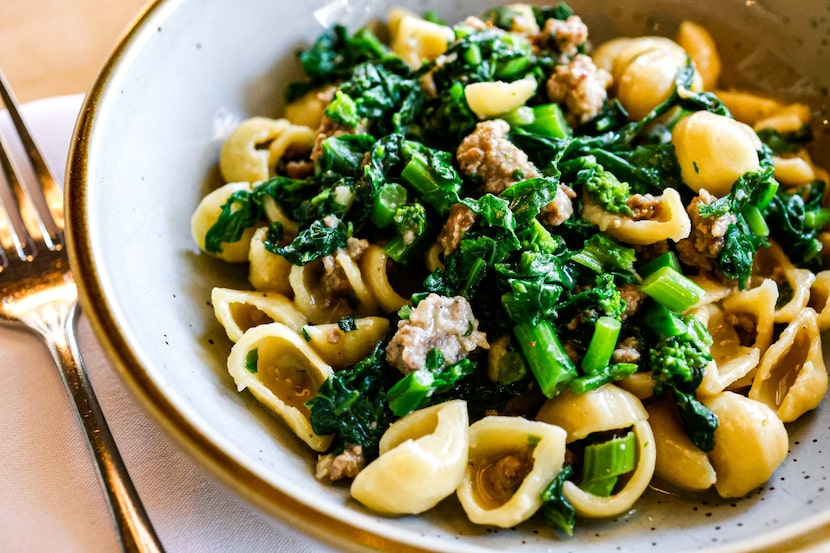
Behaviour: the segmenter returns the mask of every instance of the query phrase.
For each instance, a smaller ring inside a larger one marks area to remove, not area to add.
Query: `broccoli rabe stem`
[[[375,200],[370,218],[371,222],[379,228],[385,228],[393,223],[397,209],[405,204],[407,200],[407,194],[406,190],[402,185],[395,183],[385,183],[381,187]]]
[[[615,437],[608,441],[590,445],[585,448],[582,475],[579,487],[588,492],[601,497],[608,497],[613,490],[619,477],[633,470],[636,465],[636,456],[635,437],[632,431],[621,437]]]
[[[553,327],[546,319],[535,325],[528,323],[520,323],[514,327],[514,334],[543,394],[549,398],[554,397],[568,386],[569,382],[577,376],[576,368],[559,340]]]
[[[682,273],[682,269],[678,258],[675,252],[669,251],[643,264],[638,271],[640,275],[644,278],[659,269],[665,266],[668,266],[677,271]]]
[[[420,197],[422,201],[430,206],[443,216],[447,214],[451,206],[458,201],[457,191],[451,187],[438,181],[438,177],[431,170],[427,159],[422,155],[415,153],[404,167],[400,176],[409,184]]]
[[[608,365],[597,373],[576,378],[569,383],[570,390],[577,394],[582,394],[600,387],[605,384],[617,381],[627,377],[638,371],[638,365],[634,363],[617,363]]]
[[[748,203],[741,211],[750,230],[755,236],[766,237],[769,235],[769,228],[759,208]]]
[[[592,337],[581,363],[581,368],[584,373],[588,375],[596,374],[606,368],[609,363],[616,345],[620,332],[622,326],[621,321],[613,317],[603,316],[597,319]]]
[[[665,266],[656,270],[643,280],[641,288],[643,292],[668,308],[681,314],[696,304],[703,296],[705,292],[700,286],[680,272],[669,266]]]

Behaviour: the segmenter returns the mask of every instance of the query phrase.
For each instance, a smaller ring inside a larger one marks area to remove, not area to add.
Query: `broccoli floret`
[[[633,212],[626,203],[631,193],[631,186],[626,182],[620,181],[615,175],[596,162],[595,156],[586,156],[580,159],[585,163],[586,167],[578,171],[575,185],[582,185],[592,200],[608,212],[624,215],[629,215]]]
[[[712,338],[705,326],[692,316],[683,320],[684,325],[678,327],[678,334],[673,336],[665,336],[657,340],[656,344],[650,348],[648,357],[655,385],[655,392],[659,394],[671,390],[685,432],[696,446],[704,451],[710,451],[714,446],[714,433],[718,426],[717,416],[696,399],[695,392],[702,380],[704,368],[713,359],[708,349],[712,342]]]

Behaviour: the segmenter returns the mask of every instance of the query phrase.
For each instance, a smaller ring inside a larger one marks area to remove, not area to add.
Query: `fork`
[[[6,185],[0,184],[0,200],[6,216],[5,229],[0,211],[0,322],[23,326],[42,338],[59,368],[64,383],[86,435],[88,445],[93,455],[99,477],[104,488],[123,551],[131,553],[162,553],[163,549],[152,526],[121,458],[87,376],[75,334],[75,328],[79,310],[77,288],[72,276],[65,247],[61,192],[23,121],[17,103],[5,78],[0,71],[0,94],[20,138],[40,186],[26,185],[12,159],[8,145],[0,135],[0,164],[6,177]]]

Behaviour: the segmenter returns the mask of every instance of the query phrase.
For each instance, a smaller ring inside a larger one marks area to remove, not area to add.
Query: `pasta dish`
[[[352,31],[338,24],[298,54],[304,77],[286,85],[287,102],[279,118],[255,116],[240,122],[224,140],[218,160],[224,184],[203,198],[192,215],[192,233],[203,252],[247,269],[250,289],[213,288],[211,303],[232,344],[227,366],[240,392],[247,389],[317,454],[316,475],[320,481],[347,483],[353,499],[374,512],[392,516],[423,513],[453,494],[474,524],[511,528],[537,515],[568,536],[583,519],[614,517],[630,510],[650,485],[682,494],[712,489],[723,498],[744,497],[769,479],[789,452],[787,425],[820,405],[829,385],[819,335],[830,326],[830,271],[822,269],[830,212],[826,204],[828,174],[810,159],[810,107],[719,86],[721,66],[716,44],[704,26],[684,20],[672,36],[621,37],[593,45],[585,22],[566,4],[544,7],[512,3],[456,22],[393,8],[386,23]]]

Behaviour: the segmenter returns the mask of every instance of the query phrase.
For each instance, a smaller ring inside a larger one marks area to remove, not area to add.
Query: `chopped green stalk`
[[[565,389],[570,381],[577,376],[576,369],[573,362],[567,354],[556,335],[554,328],[546,319],[535,325],[528,323],[520,323],[514,327],[514,334],[543,394],[550,399]]]
[[[417,370],[409,373],[392,386],[388,393],[389,407],[395,416],[402,416],[418,408],[422,403],[426,399],[434,392],[433,385],[434,378],[432,372],[425,370]]]
[[[821,208],[815,210],[807,211],[805,214],[805,224],[812,229],[820,230],[827,226],[830,221],[830,208]]]
[[[370,218],[371,222],[379,228],[383,228],[392,224],[397,209],[405,204],[407,200],[407,193],[406,188],[401,185],[396,183],[389,182],[382,185],[375,200]]]
[[[468,48],[463,52],[464,59],[469,65],[474,66],[479,65],[482,61],[482,56],[480,47],[476,43],[471,43]]]
[[[534,116],[533,109],[530,107],[522,105],[511,110],[501,115],[500,118],[507,122],[511,128],[520,128],[532,124],[534,120]]]
[[[613,317],[603,316],[598,318],[595,327],[591,340],[582,361],[581,367],[583,372],[589,375],[596,374],[607,367],[609,363],[615,347],[622,326],[621,321]]]
[[[618,363],[609,365],[604,369],[598,373],[580,377],[573,380],[569,383],[570,390],[578,395],[595,389],[605,384],[626,378],[638,370],[638,365],[634,363]]]
[[[645,315],[644,322],[646,327],[662,339],[685,335],[689,330],[686,324],[680,315],[659,303],[653,303],[649,307]]]
[[[440,215],[445,216],[448,212],[451,205],[458,202],[458,190],[461,182],[441,182],[441,176],[433,172],[426,157],[419,153],[413,153],[409,161],[404,167],[400,176],[418,193],[424,203],[428,204],[436,210]]]
[[[641,276],[646,277],[661,267],[668,266],[679,272],[683,272],[677,255],[673,251],[669,251],[649,261],[642,266],[639,271]]]
[[[748,225],[751,232],[756,236],[765,237],[769,235],[769,228],[760,210],[755,205],[748,204],[742,209],[742,213]]]
[[[418,236],[415,236],[413,240],[409,241],[399,234],[392,237],[383,247],[385,252],[393,261],[403,264],[407,264],[414,254],[420,251],[427,241],[425,237],[432,236],[429,232],[425,232]]]
[[[571,135],[571,130],[559,105],[555,103],[533,106],[533,122],[523,128],[529,132],[551,138],[569,138]]]
[[[604,442],[590,445],[585,448],[582,475],[579,487],[588,492],[601,497],[607,497],[611,494],[619,476],[623,475],[634,470],[636,463],[635,435],[632,431],[621,437],[616,437]]]
[[[696,304],[703,296],[705,292],[700,286],[680,272],[667,265],[658,269],[645,278],[641,286],[642,291],[671,310],[682,313]]]
[[[572,260],[598,273],[603,273],[615,270],[626,272],[633,272],[633,266],[636,259],[635,249],[623,246],[613,239],[602,234],[595,234],[585,242],[584,247],[571,257]]]

